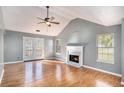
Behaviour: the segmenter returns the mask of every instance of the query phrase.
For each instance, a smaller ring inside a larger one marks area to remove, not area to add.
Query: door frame
[[[35,51],[34,46],[36,45],[32,45],[33,51],[33,55],[31,59],[25,59],[24,52],[25,52],[24,49],[25,45],[24,47],[24,38],[29,38],[30,39],[31,37],[32,41],[32,44],[34,44],[34,42],[36,39],[40,39],[43,40],[43,52],[42,50],[43,54],[42,52],[42,58],[41,59],[45,58],[44,57],[44,44],[45,46],[44,38],[35,37],[23,36],[23,61],[35,60],[39,59],[37,58],[35,59],[34,53],[35,53],[34,49]]]

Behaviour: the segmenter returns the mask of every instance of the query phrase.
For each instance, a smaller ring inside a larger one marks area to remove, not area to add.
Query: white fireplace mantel
[[[84,47],[85,46],[77,45],[71,45],[73,46],[69,45],[67,46],[66,47],[66,64],[72,65],[77,67],[81,67],[83,64],[83,53],[84,49],[83,51]],[[74,62],[69,60],[69,55],[75,55],[79,56],[79,63]]]

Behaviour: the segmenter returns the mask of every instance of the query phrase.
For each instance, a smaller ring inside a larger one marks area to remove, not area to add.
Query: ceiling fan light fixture
[[[50,22],[46,22],[47,25],[50,25]]]

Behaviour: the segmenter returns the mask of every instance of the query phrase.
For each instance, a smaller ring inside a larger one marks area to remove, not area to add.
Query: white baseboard
[[[111,72],[104,70],[92,67],[84,65],[82,66],[88,68],[95,70],[106,73],[111,74],[116,76],[121,77],[121,74],[119,74]]]
[[[56,58],[54,59],[59,60],[65,62],[65,60],[64,59]]]
[[[0,78],[0,85],[4,74],[4,70],[3,68]]]
[[[122,81],[121,80],[121,84],[124,85],[124,82]]]
[[[25,62],[23,61],[14,61],[12,62],[4,62],[4,64],[9,64],[20,63]]]
[[[44,58],[42,59],[47,60],[56,59],[54,57],[49,57],[51,58]]]

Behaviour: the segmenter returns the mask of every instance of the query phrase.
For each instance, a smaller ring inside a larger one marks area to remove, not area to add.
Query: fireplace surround
[[[74,66],[79,67],[83,66],[83,56],[84,46],[80,45],[67,45],[66,48],[66,64],[68,64]]]

